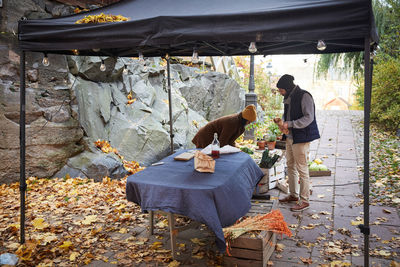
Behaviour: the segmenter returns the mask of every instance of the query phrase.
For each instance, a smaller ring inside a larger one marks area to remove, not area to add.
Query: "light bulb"
[[[101,63],[100,67],[100,71],[104,72],[106,70],[106,66],[104,62],[104,60],[102,60]]]
[[[92,51],[95,52],[99,52],[100,50],[100,48],[93,48]]]
[[[79,50],[75,49],[73,49],[72,52],[74,55],[79,55]]]
[[[323,40],[319,40],[317,44],[317,49],[321,51],[325,50],[327,46],[326,45],[324,41]]]
[[[42,62],[42,64],[47,67],[48,65],[49,67],[50,63],[46,53],[45,52]]]
[[[142,64],[146,63],[145,62],[143,54],[140,52],[139,53],[139,62]]]
[[[198,52],[195,50],[194,49],[192,56],[192,63],[197,64],[199,61]]]
[[[257,51],[256,43],[255,42],[251,42],[248,50],[250,53],[256,53]]]
[[[127,75],[128,73],[128,69],[126,65],[125,64],[123,71],[123,75]]]

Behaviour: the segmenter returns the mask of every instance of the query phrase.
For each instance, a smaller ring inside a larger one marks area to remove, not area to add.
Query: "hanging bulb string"
[[[250,53],[256,53],[257,51],[256,42],[251,42],[248,49]]]
[[[106,66],[104,60],[100,57],[101,60],[100,71],[104,72],[105,70],[106,72]]]
[[[50,63],[48,57],[47,52],[45,52],[44,55],[42,62],[43,65],[47,67],[48,65],[49,67]]]
[[[69,95],[67,95],[63,100],[63,101],[60,106],[58,110],[56,111],[54,115],[51,115],[50,120],[56,115],[60,112],[62,108],[67,101],[67,98],[71,96]],[[39,134],[42,131],[49,121],[49,120],[46,120],[46,121],[41,128],[32,135],[32,138],[36,137],[38,133]],[[75,76],[73,77],[75,77],[73,82],[69,90],[71,91],[73,88],[76,82],[79,75]],[[77,72],[79,73],[83,64],[87,57],[85,56],[80,65]],[[71,103],[74,99],[75,101],[76,96],[73,96],[71,100],[70,101]]]
[[[196,48],[193,49],[192,59],[192,63],[197,64],[199,62],[199,58],[198,53]]]

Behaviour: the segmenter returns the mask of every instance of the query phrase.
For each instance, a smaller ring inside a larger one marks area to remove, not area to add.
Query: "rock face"
[[[83,57],[69,57],[69,64],[71,71],[71,81],[76,99],[79,121],[87,137],[88,142],[92,143],[98,139],[106,140],[123,155],[125,159],[138,161],[142,165],[148,165],[168,155],[170,151],[169,114],[169,103],[166,85],[165,68],[162,61],[157,58],[147,61],[146,67],[134,60],[123,59],[129,71],[129,75],[122,75],[123,65],[122,60],[116,61],[105,61],[107,68],[105,72],[99,72],[100,61],[95,58]],[[197,74],[198,69],[180,65],[172,65],[171,69],[172,91],[172,111],[174,138],[174,149],[195,147],[190,141],[201,126],[207,122],[201,114],[207,115],[211,119],[240,111],[243,101],[243,93],[239,85],[225,75],[218,73]],[[128,105],[128,97],[129,93],[135,101]],[[223,102],[235,99],[229,106]]]
[[[26,60],[26,177],[31,176],[43,177],[84,176],[99,180],[103,177],[120,178],[127,174],[122,164],[122,160],[113,153],[105,154],[93,145],[99,139],[108,141],[128,161],[136,161],[143,165],[148,165],[159,160],[169,154],[171,144],[168,90],[166,84],[166,64],[159,58],[146,59],[146,66],[132,59],[103,58],[106,66],[106,72],[99,71],[101,59],[97,57],[69,57],[49,54],[50,66],[46,67],[41,64],[43,53],[27,52]],[[20,53],[17,47],[17,22],[22,16],[31,19],[45,18],[72,14],[75,7],[64,5],[57,1],[41,0],[4,0],[0,13],[1,22],[0,51],[0,184],[19,181],[20,161],[19,119],[20,107],[19,71]],[[171,64],[171,71],[173,138],[173,149],[193,147],[191,140],[201,126],[217,117],[238,112],[244,107],[244,90],[233,80],[226,75],[214,72],[208,72],[178,64]],[[126,63],[129,72],[126,76],[122,73]],[[128,103],[130,95],[132,103]]]
[[[52,57],[52,66],[58,70],[49,72],[38,63],[41,59],[40,55],[32,53],[29,57],[27,66],[26,109],[26,176],[49,177],[62,168],[69,158],[83,151],[83,132],[77,120],[72,117],[72,111],[70,107],[70,93],[68,89],[54,89],[65,87],[67,75],[67,64],[64,56]],[[0,80],[0,132],[1,136],[0,141],[0,182],[7,182],[17,181],[19,177],[19,144],[19,111],[20,89],[15,81],[9,80]],[[11,58],[5,65],[11,66],[15,64]],[[38,82],[37,78],[32,78],[28,73],[35,73],[35,77],[41,77]],[[2,79],[13,78],[2,74]]]

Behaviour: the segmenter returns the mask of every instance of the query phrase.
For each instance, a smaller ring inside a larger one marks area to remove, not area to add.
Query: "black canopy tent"
[[[26,186],[25,177],[25,53],[29,51],[37,52],[72,55],[78,50],[80,55],[96,56],[137,57],[140,53],[147,57],[160,56],[191,56],[194,50],[201,56],[250,55],[249,46],[250,42],[256,42],[257,50],[256,55],[338,53],[360,51],[364,51],[365,76],[364,103],[364,225],[360,227],[364,235],[364,244],[365,266],[368,266],[369,231],[369,130],[372,67],[370,56],[371,49],[378,39],[375,28],[370,0],[273,0],[267,1],[249,0],[245,1],[225,0],[204,0],[198,1],[176,0],[126,0],[109,6],[88,12],[59,18],[38,20],[19,20],[19,46],[21,50],[20,129],[20,180],[21,202],[21,242],[24,243],[25,199]],[[125,16],[129,21],[94,24],[75,24],[76,21],[88,15],[96,15],[100,13]],[[173,150],[172,115],[171,101],[169,98],[171,150]],[[167,57],[168,93],[171,98],[171,88],[169,76],[169,57]],[[317,40],[324,40],[327,49],[317,50]]]

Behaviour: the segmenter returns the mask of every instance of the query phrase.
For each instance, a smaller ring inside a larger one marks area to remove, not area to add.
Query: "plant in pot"
[[[272,133],[273,132],[268,132],[266,136],[264,137],[267,145],[268,149],[271,150],[275,149],[276,141],[277,137],[276,134]]]
[[[265,148],[266,141],[264,139],[264,129],[260,127],[258,128],[256,128],[254,133],[257,141],[257,144],[260,150],[264,150]]]

